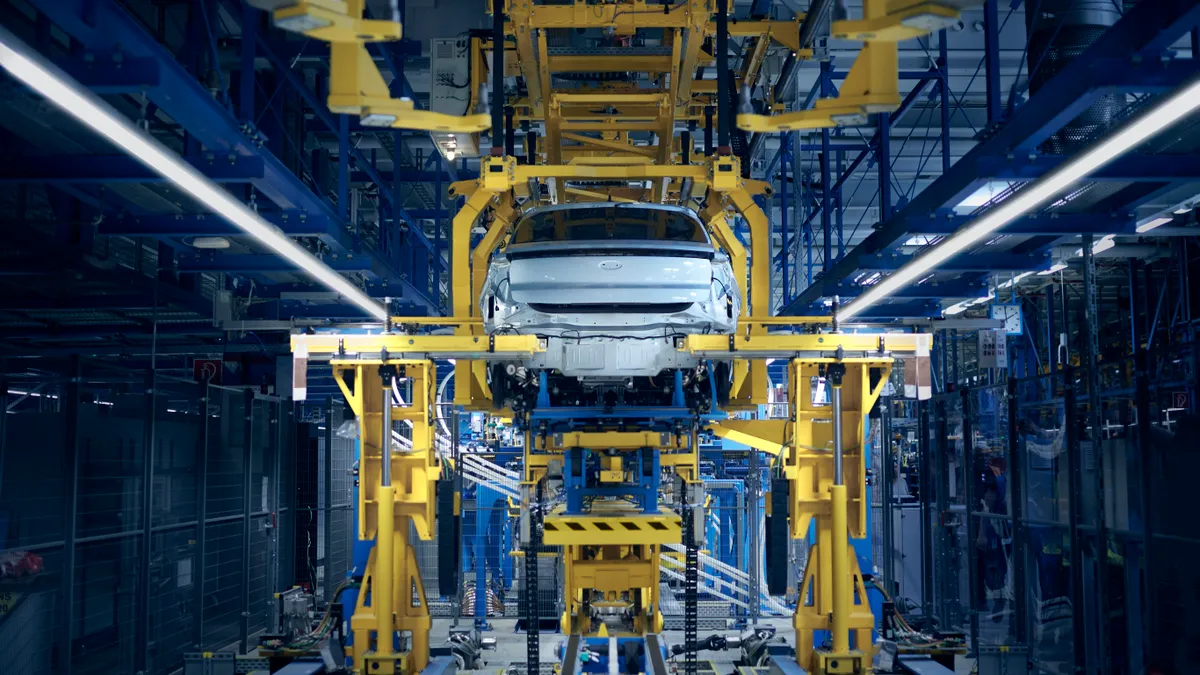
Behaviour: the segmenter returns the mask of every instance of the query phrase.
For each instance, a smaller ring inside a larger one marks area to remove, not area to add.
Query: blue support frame
[[[954,171],[947,172],[884,221],[876,230],[781,310],[781,314],[807,314],[820,300],[837,292],[843,282],[859,274],[867,261],[876,260],[912,234],[911,224],[921,219],[931,223],[996,174],[1040,175],[1063,159],[1027,158],[1039,144],[1110,90],[1158,93],[1195,75],[1195,61],[1175,61],[1168,47],[1200,22],[1200,6],[1186,0],[1165,0],[1139,3],[1051,81],[957,163]],[[1098,173],[1098,179],[1140,181],[1098,206],[1091,215],[1126,214],[1178,182],[1186,181],[1194,162],[1186,159],[1182,168],[1158,165],[1133,155]],[[1045,252],[1054,242],[1054,238],[1040,238],[1032,247]],[[1020,265],[994,267],[978,271],[1031,268]],[[1104,230],[1113,227],[1111,220],[1102,217],[1098,221]],[[953,260],[941,269],[955,269]],[[988,99],[993,115],[996,100]],[[1178,171],[1185,176],[1164,175]]]
[[[33,5],[48,21],[70,36],[80,53],[121,54],[123,60],[132,59],[141,69],[153,64],[158,76],[139,71],[139,78],[157,85],[143,89],[151,102],[178,123],[186,132],[188,156],[203,157],[210,153],[221,163],[229,158],[248,167],[246,174],[236,174],[283,211],[301,213],[314,223],[328,227],[317,236],[337,254],[368,258],[371,262],[365,272],[390,283],[391,295],[402,297],[423,312],[439,312],[439,308],[427,292],[406,280],[410,271],[396,259],[385,255],[352,233],[337,211],[344,211],[344,205],[337,208],[311,190],[265,146],[263,137],[248,121],[254,97],[253,82],[241,82],[237,93],[239,113],[235,116],[222,101],[229,98],[222,93],[217,100],[183,65],[202,56],[215,26],[196,26],[183,53],[173,55],[112,0],[34,0]],[[258,23],[247,18],[256,13],[239,5],[239,11],[250,28],[252,38]],[[424,243],[417,227],[409,228],[415,242]],[[244,44],[239,57],[243,62],[250,58],[250,49]],[[111,210],[107,196],[98,203]],[[339,184],[339,195],[349,192]]]

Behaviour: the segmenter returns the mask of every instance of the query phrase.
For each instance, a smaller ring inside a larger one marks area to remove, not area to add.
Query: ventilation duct
[[[1026,25],[1028,40],[1027,70],[1030,74],[1029,91],[1032,96],[1097,40],[1101,34],[1120,19],[1123,9],[1121,5],[1110,0],[1041,0],[1026,4]],[[1041,150],[1048,154],[1069,154],[1110,127],[1125,106],[1125,96],[1119,93],[1104,94],[1093,104],[1043,143]]]

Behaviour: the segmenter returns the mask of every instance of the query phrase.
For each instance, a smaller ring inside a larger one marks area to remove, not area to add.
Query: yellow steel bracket
[[[400,40],[402,32],[401,24],[391,21],[363,19],[364,0],[303,0],[274,11],[273,20],[278,27],[330,43],[330,74],[328,106],[331,113],[358,115],[364,127],[397,128],[437,132],[476,133],[491,127],[491,116],[486,113],[458,116],[417,109],[410,98],[393,98],[366,45],[371,42]]]
[[[274,10],[273,21],[280,29],[303,34],[309,37],[327,42],[359,42],[364,43],[400,40],[402,36],[402,27],[400,23],[388,20],[371,20],[362,18],[363,2],[335,0],[299,0],[293,4]]]
[[[959,9],[940,2],[914,2],[910,0],[864,0],[864,19],[833,22],[831,31],[834,38],[863,40],[864,44],[842,86],[838,96],[816,100],[813,108],[774,115],[740,114],[737,118],[738,127],[746,131],[761,133],[845,126],[859,126],[867,124],[870,114],[894,111],[900,104],[897,42],[930,33],[958,21]]]

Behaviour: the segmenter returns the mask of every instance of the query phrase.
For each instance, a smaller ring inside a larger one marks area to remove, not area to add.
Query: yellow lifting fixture
[[[272,16],[276,27],[330,43],[330,72],[328,104],[330,112],[359,116],[364,127],[395,128],[439,132],[476,133],[490,127],[492,122],[490,113],[457,116],[416,109],[413,101],[407,97],[393,98],[367,47],[368,43],[395,41],[402,38],[402,24],[389,20],[364,19],[365,0],[299,0],[281,7],[278,1],[258,0],[252,4],[274,9]]]
[[[960,15],[956,6],[943,0],[916,2],[912,0],[863,0],[863,19],[834,21],[831,26],[832,37],[837,39],[860,40],[864,43],[837,96],[817,100],[812,109],[769,115],[742,113],[737,116],[737,126],[742,130],[759,133],[865,125],[871,114],[895,111],[900,106],[898,58],[898,42],[928,34],[957,22]]]

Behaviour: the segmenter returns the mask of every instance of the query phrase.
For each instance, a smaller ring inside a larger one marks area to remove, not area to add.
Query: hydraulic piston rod
[[[394,632],[393,607],[394,592],[393,583],[394,557],[395,553],[394,490],[391,479],[391,461],[394,366],[380,366],[383,393],[381,451],[381,464],[376,552],[377,558],[376,570],[380,572],[373,577],[372,604],[377,617],[376,652],[381,655],[394,654],[393,636]]]
[[[850,650],[848,621],[851,608],[851,575],[848,559],[849,538],[847,518],[847,496],[843,470],[843,442],[842,389],[845,365],[838,363],[830,365],[828,372],[831,385],[832,431],[834,450],[834,479],[831,488],[831,533],[833,577],[832,582],[832,641],[834,654],[845,654]]]

